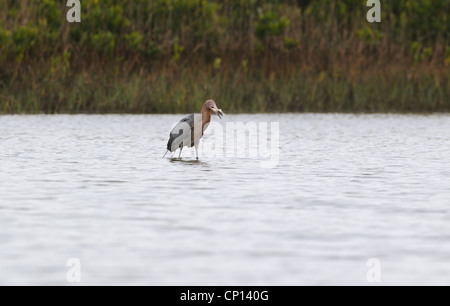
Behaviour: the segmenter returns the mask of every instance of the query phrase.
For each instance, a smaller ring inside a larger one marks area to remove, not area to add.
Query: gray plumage
[[[201,124],[201,118],[199,114],[191,114],[181,119],[174,127],[170,133],[170,136],[167,145],[167,149],[171,152],[175,152],[178,148],[182,149],[185,146],[192,147],[195,141],[194,137],[194,124],[197,119]]]

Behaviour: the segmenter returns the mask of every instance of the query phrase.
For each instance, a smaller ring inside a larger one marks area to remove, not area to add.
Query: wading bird
[[[170,133],[170,137],[167,146],[167,150],[163,157],[169,152],[175,152],[178,148],[180,149],[179,158],[180,158],[184,146],[190,147],[195,146],[196,152],[196,158],[198,161],[198,149],[199,141],[203,135],[204,132],[208,126],[211,119],[211,111],[215,113],[221,119],[224,114],[216,105],[215,101],[211,100],[204,101],[204,103],[200,112],[201,113],[191,114],[185,117],[178,123],[175,126]]]

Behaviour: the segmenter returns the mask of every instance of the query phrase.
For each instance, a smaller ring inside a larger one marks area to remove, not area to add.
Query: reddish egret
[[[170,133],[170,137],[167,146],[167,150],[163,157],[169,152],[174,152],[180,147],[179,159],[181,156],[182,150],[184,146],[190,147],[195,146],[196,152],[196,158],[198,161],[198,149],[199,141],[203,135],[204,132],[208,126],[211,119],[211,110],[221,119],[224,114],[216,105],[215,101],[211,100],[204,101],[204,103],[200,112],[196,114],[191,114],[185,117],[178,123],[175,126]]]

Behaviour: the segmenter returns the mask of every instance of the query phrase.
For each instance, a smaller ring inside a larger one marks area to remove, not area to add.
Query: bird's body
[[[192,147],[195,143],[197,139],[198,141],[203,135],[203,133],[209,123],[208,121],[204,126],[203,124],[201,114],[190,114],[183,118],[175,125],[170,134],[169,140],[167,144],[167,149],[171,152],[177,151],[175,150],[184,146]]]
[[[169,140],[167,144],[167,151],[174,152],[179,148],[181,157],[181,152],[184,146],[190,147],[195,146],[197,159],[198,159],[198,149],[199,141],[203,135],[211,120],[211,111],[214,111],[219,117],[223,116],[223,112],[218,108],[213,100],[207,100],[203,105],[200,113],[192,114],[185,117],[179,122],[177,123],[170,133]]]

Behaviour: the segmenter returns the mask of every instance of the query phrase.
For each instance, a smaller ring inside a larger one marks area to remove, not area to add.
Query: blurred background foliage
[[[368,23],[366,1],[356,0],[285,0],[133,0],[81,0],[81,23],[68,23],[66,1],[54,0],[1,0],[0,5],[0,112],[182,112],[191,110],[208,97],[227,99],[233,111],[430,111],[449,110],[450,26],[450,0],[399,0],[381,1],[382,23]],[[228,93],[231,86],[236,90],[234,94]]]

